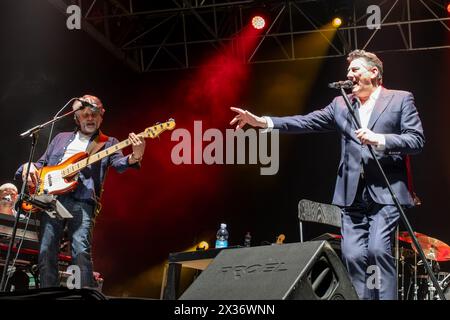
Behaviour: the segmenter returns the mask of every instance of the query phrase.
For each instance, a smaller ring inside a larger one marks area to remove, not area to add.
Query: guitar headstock
[[[144,134],[145,137],[155,138],[159,136],[162,132],[168,130],[172,130],[175,128],[176,124],[174,119],[169,119],[168,121],[163,123],[159,123],[151,127],[145,129]]]

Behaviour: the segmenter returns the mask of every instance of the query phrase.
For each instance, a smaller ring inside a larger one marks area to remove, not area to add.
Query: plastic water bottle
[[[224,223],[222,223],[220,224],[220,228],[217,232],[216,237],[217,240],[216,241],[215,247],[218,248],[224,248],[228,247],[228,242],[229,234],[226,228],[228,226]]]
[[[251,236],[250,232],[247,232],[244,238],[244,246],[246,247],[250,247],[251,245]]]

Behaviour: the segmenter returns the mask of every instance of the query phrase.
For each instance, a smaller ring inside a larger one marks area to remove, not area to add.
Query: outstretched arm
[[[301,133],[334,131],[336,128],[334,115],[335,99],[333,102],[323,109],[317,110],[305,115],[299,115],[284,117],[259,117],[246,110],[233,107],[229,108],[237,114],[230,123],[232,125],[237,123],[236,129],[242,129],[247,124],[251,126],[270,130],[273,128],[278,129],[282,132]]]

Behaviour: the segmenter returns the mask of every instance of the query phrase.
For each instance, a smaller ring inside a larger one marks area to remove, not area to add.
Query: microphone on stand
[[[87,107],[88,107],[94,112],[99,112],[100,110],[101,109],[97,106],[88,102],[81,98],[76,98],[77,101],[81,102],[81,105],[79,109],[78,107],[78,110],[82,110]]]
[[[340,81],[329,83],[328,86],[329,88],[338,89],[344,88],[345,89],[350,89],[354,86],[353,81],[349,80],[345,80],[347,81]]]

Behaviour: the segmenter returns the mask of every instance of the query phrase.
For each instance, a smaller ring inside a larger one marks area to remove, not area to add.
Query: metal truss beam
[[[215,0],[176,0],[150,1],[128,0],[47,0],[64,13],[67,5],[78,4],[82,10],[82,29],[135,71],[144,72],[192,68],[202,65],[202,57],[216,54],[229,45],[233,45],[235,37],[254,13],[262,13],[268,22],[268,27],[261,35],[254,50],[248,56],[242,58],[242,63],[264,63],[338,57],[346,55],[349,51],[358,48],[378,52],[389,52],[446,49],[450,49],[450,21],[443,0],[374,0],[369,3],[378,5],[381,10],[379,29],[369,29],[367,23],[372,13],[367,13],[368,2],[356,0],[337,0],[333,1],[317,0],[285,0],[281,1],[267,0],[237,0],[233,1]],[[326,54],[311,54],[296,45],[299,40],[314,34],[329,48]],[[326,27],[334,14],[340,14],[344,21],[343,26],[337,30]],[[238,57],[241,53],[240,48],[233,48]],[[430,32],[435,34],[430,36],[422,35]]]

